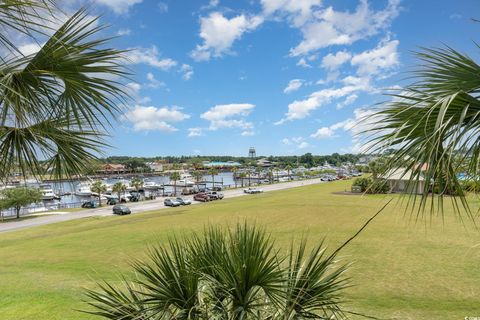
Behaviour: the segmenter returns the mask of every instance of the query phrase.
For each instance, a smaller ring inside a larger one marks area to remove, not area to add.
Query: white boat
[[[160,188],[162,186],[160,185],[154,181],[153,181],[146,179],[144,181],[143,188],[147,190],[156,190]]]
[[[42,200],[52,200],[56,198],[56,196],[50,184],[41,184],[39,187],[42,194]]]
[[[193,181],[194,177],[191,174],[187,173],[183,173],[180,175],[180,179],[176,181],[177,185],[184,186],[192,186],[196,183]]]
[[[75,191],[75,195],[80,196],[91,196],[92,194],[91,187],[91,183],[87,182],[82,182],[76,186]]]

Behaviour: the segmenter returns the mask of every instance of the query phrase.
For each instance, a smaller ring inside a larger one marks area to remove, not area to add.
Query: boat
[[[57,197],[52,188],[51,185],[47,184],[40,184],[40,186],[39,187],[42,194],[42,200],[46,200],[48,201],[53,200]]]
[[[161,185],[160,185],[154,181],[147,179],[144,180],[143,188],[147,190],[157,190],[161,188]]]
[[[191,174],[187,173],[183,173],[180,175],[180,179],[176,181],[177,184],[181,186],[192,186],[196,183],[193,181],[194,177]]]
[[[82,182],[76,186],[75,191],[75,195],[80,196],[91,196],[92,194],[91,187],[91,183],[87,182]]]

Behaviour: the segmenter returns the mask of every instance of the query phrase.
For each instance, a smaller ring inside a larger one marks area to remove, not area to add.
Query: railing
[[[83,202],[75,202],[71,203],[51,203],[53,204],[47,203],[37,204],[20,208],[20,216],[23,216],[35,213],[51,211],[74,208],[80,208]],[[2,210],[0,216],[3,218],[8,218],[16,216],[16,212],[15,208],[11,208],[4,210]]]

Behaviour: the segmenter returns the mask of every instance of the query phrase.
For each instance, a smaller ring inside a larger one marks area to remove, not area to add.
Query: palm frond
[[[443,201],[446,195],[451,199],[457,213],[465,210],[470,218],[475,218],[470,210],[457,175],[461,172],[470,177],[477,177],[479,172],[480,148],[479,132],[480,128],[480,66],[467,56],[447,47],[443,49],[427,49],[417,54],[422,64],[414,74],[416,81],[412,84],[391,95],[392,100],[381,105],[373,116],[382,119],[377,125],[367,131],[372,135],[370,153],[382,153],[387,150],[391,151],[383,175],[401,168],[411,173],[407,186],[408,194],[412,195],[408,202],[413,206],[418,206],[417,217],[421,217],[428,207],[431,216],[436,212],[443,213]],[[424,181],[418,200],[416,194],[420,181]]]

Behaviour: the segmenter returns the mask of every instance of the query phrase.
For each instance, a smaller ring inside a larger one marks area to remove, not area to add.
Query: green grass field
[[[354,233],[390,196],[337,195],[332,192],[344,190],[352,182],[336,182],[226,200],[185,208],[177,208],[119,217],[91,218],[62,223],[0,235],[0,318],[16,320],[25,319],[91,319],[92,317],[75,310],[84,308],[82,288],[93,287],[96,281],[103,279],[113,280],[118,278],[119,273],[128,273],[130,260],[144,257],[147,245],[164,241],[170,235],[200,231],[206,223],[232,225],[245,219],[265,226],[276,238],[279,247],[286,247],[292,239],[307,234],[311,244],[326,237],[329,248],[333,249]],[[468,222],[464,225],[453,217],[451,208],[446,207],[444,225],[438,217],[426,226],[404,216],[404,209],[393,203],[356,239],[342,253],[343,260],[355,262],[348,273],[354,285],[346,293],[346,309],[385,319],[463,319],[467,316],[480,316],[480,231],[475,231]]]

